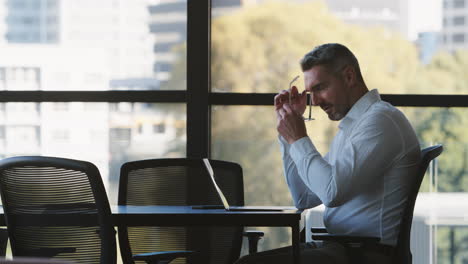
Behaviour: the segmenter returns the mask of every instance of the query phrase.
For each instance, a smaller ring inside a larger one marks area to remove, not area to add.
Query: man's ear
[[[343,71],[343,76],[346,83],[351,86],[355,84],[356,82],[356,72],[354,68],[350,65],[347,65]]]

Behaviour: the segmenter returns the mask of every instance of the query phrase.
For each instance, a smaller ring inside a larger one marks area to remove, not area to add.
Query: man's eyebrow
[[[316,84],[311,87],[311,90],[317,90],[322,84],[323,86],[323,82],[320,82]]]

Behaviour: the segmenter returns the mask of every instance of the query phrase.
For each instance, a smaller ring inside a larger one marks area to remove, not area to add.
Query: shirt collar
[[[377,89],[373,89],[362,96],[351,108],[346,115],[342,120],[339,125],[339,129],[343,129],[347,127],[364,114],[372,104],[381,100],[380,95]]]

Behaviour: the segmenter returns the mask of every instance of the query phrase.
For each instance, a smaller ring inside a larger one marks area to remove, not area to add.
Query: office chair
[[[8,233],[7,229],[3,228],[1,228],[0,231],[0,258],[6,256],[7,247],[8,237]]]
[[[37,257],[54,258],[73,261],[77,263],[116,263],[116,246],[115,233],[111,220],[111,211],[103,184],[98,169],[91,163],[82,161],[51,157],[25,156],[4,159],[0,161],[0,191],[13,257]],[[69,222],[84,219],[88,219],[81,225]]]
[[[50,258],[50,263],[59,260],[70,261],[74,263],[92,263],[111,264],[116,263],[116,240],[111,211],[105,189],[98,168],[90,162],[53,157],[27,156],[8,158],[0,161],[0,192],[13,256],[21,262],[23,257],[29,257]],[[184,252],[159,252],[163,260],[171,259],[173,254],[184,254]]]
[[[28,257],[24,258],[25,257],[18,257],[14,259],[0,259],[0,264],[74,264],[74,262],[63,260],[54,259],[42,258],[32,258]]]
[[[429,164],[433,160],[441,154],[443,150],[443,145],[436,145],[423,149],[421,152],[421,160],[417,174],[409,193],[409,195],[402,215],[396,247],[388,252],[393,262],[391,263],[412,264],[412,254],[410,248],[410,237],[413,214],[415,203],[419,189]],[[359,249],[365,246],[378,244],[381,238],[375,237],[359,237],[339,235],[327,234],[326,228],[311,228],[312,233],[319,233],[321,234],[312,235],[312,239],[317,240],[333,240],[344,244],[349,250],[352,263],[365,263],[362,255]]]
[[[181,159],[157,159],[128,162],[122,165],[119,186],[118,205],[221,205],[221,201],[217,195],[204,165],[202,159]],[[136,263],[132,255],[144,252],[173,250],[194,251],[195,253],[184,259],[177,259],[172,263],[193,263],[216,264],[231,263],[239,258],[241,247],[243,231],[243,227],[131,227],[119,226],[118,232],[122,258],[125,264]],[[210,160],[217,181],[231,205],[244,205],[243,181],[242,168],[237,164],[224,161]],[[255,244],[262,232],[253,231],[246,234],[253,237],[251,248]]]

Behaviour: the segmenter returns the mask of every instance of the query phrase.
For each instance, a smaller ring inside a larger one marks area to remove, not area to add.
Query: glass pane
[[[124,162],[142,159],[176,157],[186,157],[186,120],[184,104],[164,104],[126,103],[111,104],[105,103],[86,103],[75,102],[71,103],[8,103],[0,104],[0,158],[23,155],[38,155],[62,157],[89,161],[95,164],[99,169],[107,189],[110,203],[117,204],[117,192],[120,167]]]
[[[0,36],[2,64],[0,68],[0,90],[157,90],[182,90],[186,89],[185,80],[186,42],[186,0],[162,0],[158,1],[136,0],[88,0],[74,1],[40,0],[29,1],[17,0],[6,0],[0,12],[0,21],[5,21],[0,28]]]
[[[437,144],[443,144],[444,148],[444,152],[437,160],[437,174],[434,176],[432,189],[424,184],[421,191],[429,192],[429,191],[449,193],[456,192],[468,192],[468,137],[466,137],[466,129],[468,126],[468,108],[434,108],[422,107],[420,108],[410,107],[399,108],[405,113],[415,129],[420,140],[422,147],[426,147]],[[429,176],[424,179],[429,181]]]
[[[289,80],[300,73],[299,59],[314,47],[322,43],[335,42],[343,43],[353,51],[359,60],[364,78],[369,89],[377,88],[381,93],[396,94],[468,94],[466,67],[468,60],[466,30],[460,27],[460,17],[456,25],[451,22],[462,13],[451,10],[459,8],[451,5],[442,8],[441,0],[387,1],[356,0],[294,1],[247,1],[213,0],[212,25],[212,89],[216,92],[248,92],[275,93],[288,87]],[[442,27],[442,20],[447,23]]]
[[[464,245],[468,238],[468,233],[462,225],[467,225],[468,213],[468,138],[465,131],[468,126],[468,108],[420,108],[406,107],[400,109],[405,113],[412,124],[423,147],[443,143],[444,151],[427,172],[420,190],[416,206],[413,225],[412,250],[415,263],[447,263],[453,257],[460,261],[466,258],[463,250],[450,245]],[[237,162],[243,167],[246,205],[281,205],[292,206],[292,201],[284,178],[276,128],[276,117],[272,106],[213,106],[212,151],[213,158]],[[313,115],[317,120],[306,123],[307,131],[321,153],[325,154],[331,141],[337,130],[338,122],[329,121],[326,115],[319,109],[314,107]],[[265,238],[260,246],[262,250],[290,245],[288,229],[268,228]],[[314,226],[321,226],[322,206],[311,211],[309,215]],[[454,243],[450,244],[452,235]]]
[[[243,168],[245,201],[245,205],[280,205],[289,206],[293,205],[284,177],[281,164],[282,162],[278,142],[276,128],[276,118],[273,107],[239,106],[213,106],[212,119],[212,158],[217,159],[232,161],[240,164]],[[317,148],[323,153],[327,151],[331,138],[337,128],[337,122],[327,122],[327,115],[315,108],[312,113],[316,121],[306,123],[308,131],[313,131],[320,129],[321,133],[314,133],[314,140],[317,144]],[[291,244],[289,228],[271,228],[255,227],[254,230],[264,230],[266,235],[259,243],[259,250],[271,249]]]

